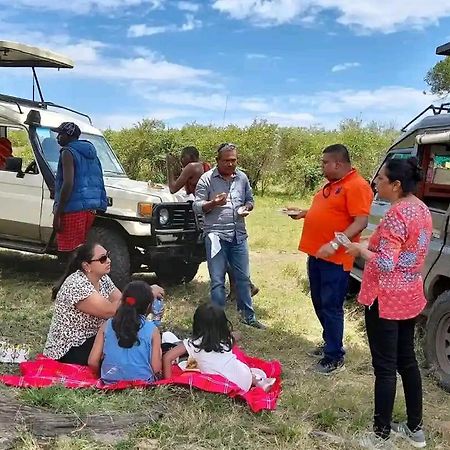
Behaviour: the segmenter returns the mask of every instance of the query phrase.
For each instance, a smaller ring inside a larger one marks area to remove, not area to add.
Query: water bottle
[[[160,327],[164,311],[164,300],[161,298],[157,298],[153,300],[152,309],[152,320],[154,324],[158,327]]]

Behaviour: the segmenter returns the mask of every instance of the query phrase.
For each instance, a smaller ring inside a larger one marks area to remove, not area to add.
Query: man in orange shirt
[[[335,232],[343,232],[351,241],[358,241],[361,232],[367,227],[373,193],[368,183],[352,166],[347,148],[339,143],[324,148],[322,159],[322,171],[328,182],[314,197],[310,208],[306,211],[301,211],[294,219],[304,219],[304,224],[299,249],[308,255],[307,267],[312,301],[318,318],[322,326],[324,344],[313,351],[310,356],[322,357],[315,367],[315,371],[327,375],[344,369],[344,351],[343,347],[344,313],[343,306],[348,287],[349,274],[353,264],[353,259],[335,238]]]

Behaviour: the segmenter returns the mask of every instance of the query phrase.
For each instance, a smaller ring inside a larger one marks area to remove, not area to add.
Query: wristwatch
[[[336,252],[339,248],[339,244],[338,243],[334,241],[330,241],[329,243]]]

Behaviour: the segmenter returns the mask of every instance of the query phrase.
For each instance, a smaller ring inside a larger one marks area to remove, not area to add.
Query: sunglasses
[[[107,253],[103,255],[97,259],[92,259],[88,262],[90,263],[95,262],[100,262],[101,264],[105,264],[110,257],[110,253],[108,250]]]
[[[229,150],[233,150],[237,149],[237,146],[235,144],[231,143],[221,143],[217,151],[220,152],[226,149]]]

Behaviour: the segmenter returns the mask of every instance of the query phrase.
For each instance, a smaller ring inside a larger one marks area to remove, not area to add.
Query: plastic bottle
[[[157,298],[153,300],[152,309],[152,320],[154,324],[158,327],[162,326],[161,325],[162,318],[164,313],[164,300],[161,298]]]

